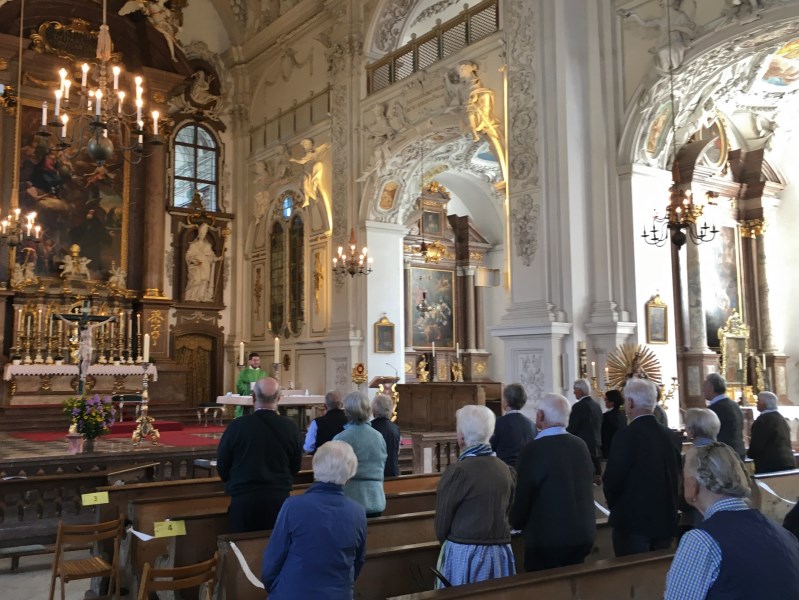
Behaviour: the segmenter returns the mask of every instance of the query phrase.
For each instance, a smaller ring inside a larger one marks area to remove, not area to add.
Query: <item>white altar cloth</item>
[[[26,365],[22,364],[16,365],[10,363],[5,365],[4,372],[4,380],[9,381],[14,377],[27,376],[67,376],[72,375],[77,376],[79,371],[77,365],[68,364],[62,365]],[[132,365],[94,364],[89,367],[87,375],[100,376],[142,376],[143,371],[140,365]],[[154,364],[150,364],[146,372],[151,377],[153,381],[157,381],[157,369]]]
[[[278,406],[289,407],[315,406],[324,404],[324,396],[299,394],[295,395],[288,395],[284,392],[279,401]],[[223,395],[216,398],[217,404],[231,405],[252,406],[253,402],[252,396],[248,395],[244,396],[238,395]]]

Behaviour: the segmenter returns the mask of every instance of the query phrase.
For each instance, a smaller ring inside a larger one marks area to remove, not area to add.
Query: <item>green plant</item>
[[[110,431],[111,426],[115,419],[115,411],[109,396],[101,397],[97,394],[90,397],[84,396],[68,398],[64,404],[64,413],[70,417],[76,432],[82,435],[84,439],[94,439]]]

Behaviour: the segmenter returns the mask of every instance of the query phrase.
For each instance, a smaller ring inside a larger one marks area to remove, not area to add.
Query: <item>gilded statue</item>
[[[420,360],[417,365],[417,378],[420,383],[427,383],[429,380],[429,372],[427,368],[428,366],[425,356],[422,356]]]

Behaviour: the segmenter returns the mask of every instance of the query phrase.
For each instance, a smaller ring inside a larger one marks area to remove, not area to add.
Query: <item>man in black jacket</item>
[[[522,449],[535,438],[535,426],[531,420],[521,412],[527,401],[527,396],[523,387],[519,384],[509,384],[503,388],[503,402],[505,414],[496,420],[494,433],[489,441],[498,458],[511,467],[515,467],[518,456]]]
[[[757,407],[760,414],[753,424],[751,430],[750,446],[748,452],[748,457],[754,460],[756,474],[795,469],[795,461],[791,444],[790,428],[786,420],[778,411],[778,397],[771,392],[763,391],[757,395]]]
[[[225,491],[232,497],[228,513],[230,533],[264,530],[273,528],[282,504],[289,495],[292,488],[293,475],[300,470],[302,451],[299,430],[291,419],[277,414],[280,389],[278,382],[270,377],[257,381],[254,390],[254,412],[234,420],[229,424],[220,441],[217,452],[217,469],[220,477],[225,483]]]
[[[593,497],[593,463],[584,442],[579,438],[568,433],[565,428],[570,410],[568,402],[564,397],[556,394],[546,394],[540,402],[536,417],[536,426],[540,431],[536,439],[524,447],[517,461],[518,477],[515,498],[509,517],[511,527],[523,530],[525,545],[524,565],[527,572],[582,563],[592,548],[596,535],[596,527]]]
[[[623,393],[625,400],[625,411],[631,421],[626,428],[618,432],[614,438],[603,479],[605,496],[609,507],[615,556],[621,556],[669,548],[677,529],[677,509],[678,481],[681,465],[680,451],[668,429],[659,424],[653,415],[657,394],[655,384],[648,380],[634,378],[627,381]]]
[[[720,375],[716,373],[709,373],[706,378],[702,389],[704,397],[708,402],[708,408],[718,416],[721,424],[721,428],[716,441],[728,444],[739,456],[743,461],[746,457],[746,451],[743,439],[743,416],[740,407],[726,395],[726,380]]]
[[[384,477],[395,477],[400,475],[399,462],[399,452],[401,441],[401,433],[399,427],[390,420],[394,409],[392,398],[387,394],[376,394],[371,405],[372,409],[373,419],[370,424],[374,429],[381,433],[386,443],[387,456],[384,469]]]
[[[574,381],[573,392],[577,402],[572,406],[567,429],[568,433],[577,436],[585,442],[594,465],[595,473],[598,484],[601,473],[601,465],[599,457],[599,453],[601,446],[601,433],[602,411],[599,405],[590,395],[590,384],[585,378]]]
[[[341,395],[336,391],[331,391],[326,394],[325,399],[325,407],[326,411],[324,415],[313,420],[307,430],[303,448],[305,452],[312,454],[325,443],[332,440],[335,436],[342,431],[347,422],[347,418],[344,413]]]

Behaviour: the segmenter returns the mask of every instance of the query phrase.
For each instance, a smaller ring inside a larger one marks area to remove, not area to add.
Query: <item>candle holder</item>
[[[280,384],[281,380],[281,363],[277,362],[271,363],[272,371],[269,375],[273,378]]]
[[[144,360],[142,355],[143,341],[143,335],[140,330],[137,336],[137,349],[138,353],[134,364],[143,364]]]
[[[438,382],[437,356],[431,354],[430,371],[430,382]]]
[[[604,396],[606,390],[604,390],[599,386],[598,377],[595,375],[590,378],[592,391],[597,395],[597,400],[601,400]]]
[[[160,433],[154,426],[155,419],[148,415],[148,405],[149,401],[148,384],[149,376],[147,372],[151,363],[142,361],[141,364],[143,370],[142,383],[142,398],[140,414],[136,421],[137,425],[132,435],[132,440],[133,446],[138,446],[143,439],[150,437],[153,445],[157,445],[160,437]]]

